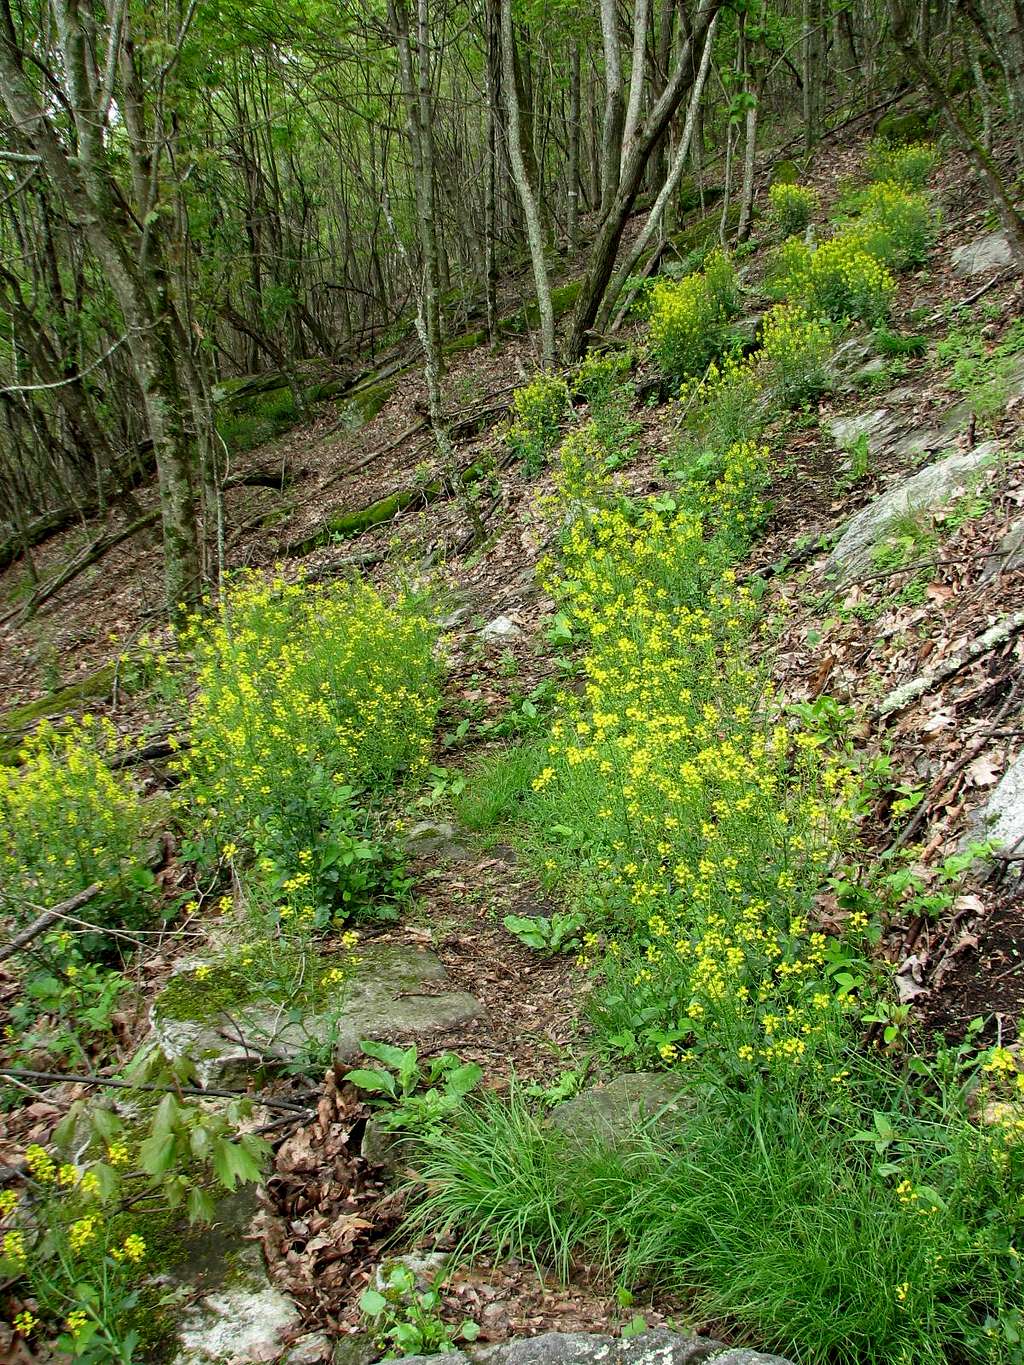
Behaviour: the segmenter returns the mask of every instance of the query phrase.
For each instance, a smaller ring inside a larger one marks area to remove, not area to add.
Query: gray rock
[[[335,1339],[332,1361],[332,1365],[370,1365],[379,1358],[379,1351],[370,1333],[355,1333]]]
[[[971,837],[993,841],[998,852],[1020,854],[1024,853],[1024,752],[1006,771],[986,803],[973,818]]]
[[[482,1365],[702,1365],[707,1362],[723,1365],[789,1365],[783,1358],[746,1350],[728,1350],[721,1343],[711,1339],[658,1329],[627,1338],[598,1334],[549,1332],[535,1337],[517,1339],[489,1347],[473,1347],[445,1356],[446,1365],[466,1365],[470,1361]],[[436,1363],[437,1357],[405,1356],[405,1365],[425,1365],[429,1360]]]
[[[653,1121],[659,1126],[670,1126],[674,1118],[690,1103],[679,1081],[667,1073],[639,1072],[619,1075],[606,1085],[593,1087],[554,1107],[549,1117],[549,1124],[582,1146],[596,1140],[613,1147],[625,1141],[646,1123]]]
[[[521,638],[523,633],[521,627],[509,617],[504,615],[499,615],[484,626],[480,632],[480,638],[487,644],[505,644]]]
[[[325,1332],[314,1332],[306,1335],[295,1342],[280,1359],[280,1365],[327,1365],[335,1359],[334,1349],[331,1341]]]
[[[294,1061],[313,1043],[332,1042],[339,1065],[350,1064],[359,1057],[361,1039],[396,1042],[414,1042],[471,1024],[484,1016],[483,1008],[471,994],[444,989],[448,978],[441,961],[429,951],[398,945],[373,945],[359,950],[359,963],[338,989],[338,999],[297,1020],[276,1006],[243,1005],[209,1020],[173,1019],[161,1014],[159,997],[151,1012],[155,1041],[170,1061],[186,1054],[194,1059],[202,1085],[214,1084]]]
[[[982,581],[987,581],[1000,574],[1018,571],[1024,567],[1024,516],[1015,522],[1001,539],[995,551],[988,557],[982,576]]]
[[[881,447],[896,429],[896,422],[888,408],[878,408],[869,411],[835,419],[829,425],[830,432],[837,446],[842,449],[850,449],[863,434],[868,436],[869,449],[876,450]]]
[[[411,857],[426,857],[435,856],[448,861],[460,861],[470,857],[470,852],[457,840],[455,828],[451,823],[443,821],[423,820],[414,825],[404,833],[402,842],[405,852]]]
[[[846,340],[837,347],[826,367],[830,385],[834,389],[846,392],[853,391],[861,384],[884,370],[886,362],[884,358],[876,353],[871,345],[861,338],[855,337]]]
[[[1012,264],[1013,256],[1008,239],[1003,231],[997,231],[982,236],[963,246],[954,249],[952,253],[952,262],[954,270],[961,276],[972,277],[994,270],[1004,268]]]
[[[968,452],[951,455],[927,467],[878,496],[850,520],[826,567],[826,572],[845,579],[855,577],[870,566],[872,553],[894,522],[903,516],[934,512],[951,502],[974,474],[995,458],[998,450],[996,443],[989,441]]]
[[[286,1336],[292,1332],[300,1321],[300,1312],[296,1303],[271,1285],[258,1250],[249,1247],[237,1257],[233,1282],[205,1296],[185,1310],[178,1334],[180,1348],[173,1365],[254,1365],[258,1362],[277,1362],[281,1357]]]

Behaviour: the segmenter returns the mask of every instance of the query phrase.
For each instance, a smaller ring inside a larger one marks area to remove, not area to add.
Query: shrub
[[[105,890],[97,903],[112,924],[137,922],[140,888],[132,883],[141,861],[148,822],[139,795],[128,780],[110,766],[124,750],[111,722],[87,716],[59,731],[45,721],[21,744],[19,768],[0,767],[0,896],[16,910],[53,905],[100,881]]]
[[[720,355],[727,342],[727,322],[736,310],[738,294],[734,268],[722,252],[716,250],[709,258],[702,273],[689,276],[679,281],[658,281],[651,293],[650,334],[652,350],[663,373],[679,380],[703,372],[710,361]]]
[[[810,255],[805,274],[794,281],[796,299],[812,313],[838,321],[859,320],[873,325],[888,318],[897,283],[887,268],[861,247],[854,235],[841,234],[821,244]]]
[[[257,866],[266,888],[293,910],[313,899],[319,921],[335,910],[354,908],[396,885],[396,859],[374,839],[358,799],[362,788],[386,789],[402,775],[422,773],[428,762],[438,701],[432,631],[414,598],[400,598],[390,605],[368,584],[317,586],[263,580],[254,574],[233,583],[212,626],[194,618],[184,639],[196,655],[198,690],[191,712],[191,749],[181,757],[186,796],[200,815],[200,834],[191,848],[200,859],[233,858],[243,849],[258,855]]]
[[[764,292],[771,298],[782,299],[795,296],[804,286],[814,248],[797,237],[791,237],[770,251],[766,262],[763,283]]]
[[[774,183],[769,190],[769,216],[784,238],[803,232],[807,228],[820,202],[817,194],[812,188],[786,183]]]
[[[530,383],[515,390],[512,402],[514,418],[506,433],[506,439],[510,447],[523,462],[528,474],[535,475],[545,466],[560,436],[561,428],[571,409],[569,389],[565,382],[556,376],[540,373]]]
[[[778,305],[765,316],[761,330],[761,350],[752,358],[762,387],[776,403],[784,407],[793,406],[822,392],[828,387],[828,363],[834,344],[833,329],[824,321],[811,317],[804,308],[796,305]]]
[[[923,263],[934,234],[935,217],[926,195],[910,192],[893,182],[881,182],[871,187],[862,198],[862,216],[842,234],[843,238],[855,243],[882,264],[900,272]]]
[[[865,167],[869,179],[873,181],[892,182],[908,188],[919,189],[925,186],[938,159],[938,152],[933,144],[922,142],[901,143],[878,137],[871,144],[868,151]]]

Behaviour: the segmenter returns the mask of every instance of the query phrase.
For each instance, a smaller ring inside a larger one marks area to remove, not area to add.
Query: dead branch
[[[24,929],[15,935],[0,951],[0,962],[4,962],[20,951],[61,918],[72,914],[95,898],[102,888],[101,883],[97,882],[54,907],[43,912]]]
[[[919,697],[933,689],[995,647],[1010,640],[1024,629],[1024,609],[1004,618],[932,669],[895,689],[882,700],[877,711],[878,717],[884,717],[904,709]]]
[[[268,1097],[246,1091],[211,1087],[207,1088],[184,1085],[143,1083],[92,1074],[54,1073],[6,1067],[0,1067],[0,1077],[57,1084],[64,1083],[156,1093],[173,1093],[203,1097],[250,1098],[266,1107],[298,1113],[305,1113],[309,1108],[308,1104]]]

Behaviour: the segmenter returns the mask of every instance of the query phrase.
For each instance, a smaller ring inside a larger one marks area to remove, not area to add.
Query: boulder
[[[659,1329],[626,1338],[602,1334],[548,1332],[534,1337],[517,1339],[487,1347],[471,1347],[445,1356],[446,1365],[537,1365],[700,1365],[712,1361],[717,1365],[789,1365],[783,1358],[744,1349],[729,1349],[713,1339]],[[427,1365],[438,1357],[406,1356],[404,1365]]]
[[[469,851],[458,841],[455,828],[450,822],[423,819],[403,833],[402,845],[405,852],[410,858],[435,857],[442,861],[462,861],[470,856]]]
[[[1024,751],[1006,771],[984,805],[974,816],[970,833],[972,838],[991,840],[997,851],[1005,854],[1024,855]]]
[[[888,408],[878,408],[864,412],[833,419],[829,425],[829,430],[838,448],[847,450],[852,448],[862,435],[867,435],[870,449],[874,450],[880,448],[896,429],[896,421]]]
[[[584,1146],[595,1140],[614,1147],[626,1141],[646,1122],[668,1127],[689,1102],[678,1079],[669,1073],[639,1072],[619,1075],[607,1084],[590,1088],[554,1107],[548,1121],[552,1127],[564,1133],[573,1143]]]
[[[850,337],[837,347],[827,365],[827,370],[830,386],[837,391],[851,391],[885,369],[885,359],[876,352],[869,342],[859,337]]]
[[[208,1018],[175,1018],[162,1009],[159,996],[150,1015],[157,1044],[170,1060],[187,1054],[195,1060],[201,1083],[208,1086],[238,1080],[261,1070],[294,1062],[313,1044],[331,1044],[339,1065],[349,1065],[359,1057],[362,1038],[408,1044],[472,1024],[484,1016],[483,1008],[471,994],[447,989],[448,977],[440,960],[427,950],[399,945],[372,945],[359,949],[359,960],[351,975],[339,985],[337,999],[319,1003],[299,1019],[289,1010],[267,1003],[246,1003]]]
[[[507,644],[522,637],[523,632],[520,626],[507,615],[499,615],[484,626],[480,632],[480,637],[485,644]]]
[[[951,455],[927,467],[881,494],[854,516],[847,525],[826,566],[826,572],[844,579],[853,579],[870,568],[873,552],[895,521],[902,517],[935,512],[952,502],[977,473],[996,458],[998,448],[995,442],[987,442],[965,453]]]
[[[1009,266],[1014,261],[1009,241],[1004,232],[997,231],[982,236],[969,243],[954,249],[952,253],[952,264],[956,273],[965,277],[973,277]]]

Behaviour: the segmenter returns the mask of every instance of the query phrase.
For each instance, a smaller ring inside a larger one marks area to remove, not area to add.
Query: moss
[[[291,956],[277,943],[271,957],[264,956],[259,945],[254,945],[248,955],[250,960],[243,966],[239,955],[229,955],[218,963],[202,964],[206,970],[201,977],[195,972],[181,972],[171,977],[156,1001],[154,1011],[159,1018],[179,1022],[205,1022],[247,1005],[277,1005],[285,1003],[310,1014],[338,997],[339,983],[331,976],[343,963],[339,956],[318,958],[303,964],[301,951],[297,946]],[[301,979],[304,983],[297,995],[292,983]]]
[[[881,119],[876,130],[878,136],[896,142],[908,143],[928,139],[932,133],[937,117],[936,110],[920,110],[903,113],[891,112]]]
[[[448,479],[438,479],[424,485],[394,493],[361,509],[337,513],[328,517],[312,535],[290,548],[292,554],[303,555],[323,544],[351,539],[376,526],[393,519],[409,507],[424,506],[451,492]],[[466,485],[477,481],[486,472],[483,465],[476,463],[462,471],[461,478]]]
[[[39,722],[50,717],[74,711],[81,702],[105,699],[111,694],[118,665],[111,661],[83,679],[46,695],[34,701],[0,713],[0,764],[16,764],[18,751],[25,734]]]
[[[395,390],[396,380],[359,387],[348,395],[338,406],[338,410],[342,425],[347,431],[357,431],[375,418],[388,402]]]

